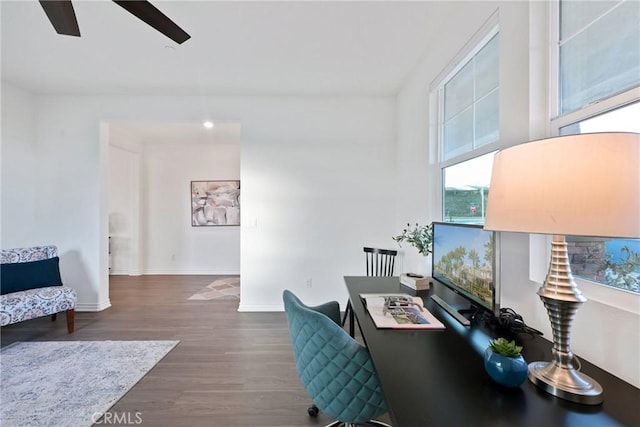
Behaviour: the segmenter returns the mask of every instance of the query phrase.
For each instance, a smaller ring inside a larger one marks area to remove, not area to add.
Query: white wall
[[[61,275],[64,283],[77,288],[79,300],[78,309],[100,309],[108,306],[108,289],[98,287],[100,272],[98,261],[101,224],[99,220],[98,202],[102,191],[97,185],[100,175],[101,166],[98,161],[100,131],[98,122],[87,128],[75,127],[73,116],[63,117],[58,115],[42,122],[43,116],[40,112],[40,99],[3,81],[2,92],[2,248],[54,244],[59,248]],[[87,139],[95,142],[86,144]],[[95,159],[88,162],[84,159]]]
[[[240,274],[240,226],[201,227],[191,227],[191,213],[190,180],[240,180],[240,144],[228,144],[216,143],[208,144],[183,141],[179,143],[146,143],[143,152],[143,182],[141,195],[143,208],[142,234],[144,238],[143,274]]]
[[[33,167],[45,178],[39,203],[47,214],[38,229],[28,229],[15,239],[17,244],[37,237],[76,254],[68,283],[79,291],[79,310],[98,310],[109,305],[107,251],[108,221],[108,153],[109,133],[104,124],[114,122],[200,122],[204,102],[210,116],[220,120],[242,122],[241,165],[242,199],[241,262],[242,287],[240,310],[282,310],[281,291],[289,287],[311,303],[334,298],[346,302],[347,293],[342,279],[344,275],[362,274],[364,269],[362,249],[363,245],[392,245],[391,236],[397,231],[393,225],[395,161],[395,103],[392,97],[203,97],[38,96],[33,100],[39,162]],[[10,199],[2,208],[9,216],[18,214],[21,208]],[[11,112],[2,110],[5,118]]]
[[[398,97],[398,188],[408,190],[398,192],[398,204],[396,210],[396,223],[400,224],[412,221],[440,220],[440,184],[434,128],[427,123],[430,117],[429,87],[438,75],[499,6],[500,44],[500,145],[507,146],[547,134],[548,121],[540,118],[546,115],[546,97],[539,92],[546,91],[547,82],[539,80],[548,76],[539,34],[547,32],[544,21],[547,16],[544,2],[506,2],[465,2],[443,27],[450,30],[440,32],[440,39],[432,41],[428,52],[405,83]],[[640,314],[591,299],[577,313],[572,331],[571,349],[579,356],[640,387]],[[529,280],[529,237],[525,234],[502,233],[502,306],[511,307],[524,316],[526,322],[535,328],[543,331],[547,339],[551,339],[551,328],[546,312],[536,292],[540,285]],[[418,269],[423,260],[407,251],[405,270]]]
[[[254,106],[259,115],[243,121],[242,160],[243,204],[251,202],[250,210],[243,207],[242,264],[241,310],[278,310],[282,308],[281,290],[289,287],[311,304],[324,302],[332,297],[346,303],[347,295],[342,276],[365,273],[362,247],[366,245],[392,246],[394,200],[395,106],[394,99],[385,97],[309,99],[295,101],[289,98],[262,100]],[[307,279],[311,279],[311,288],[306,287]],[[254,283],[252,287],[243,286],[246,282]]]
[[[84,251],[78,241],[90,237],[99,227],[96,214],[86,235],[79,235],[71,219],[79,212],[88,211],[86,203],[94,197],[90,193],[87,199],[81,191],[71,194],[60,191],[85,180],[91,182],[98,168],[96,163],[92,172],[85,169],[86,165],[62,158],[59,153],[65,150],[63,143],[57,145],[41,139],[38,124],[38,99],[28,92],[2,82],[2,231],[2,248],[23,247],[38,245],[56,245],[59,249],[61,277],[65,284],[91,283],[97,276],[90,278]],[[98,301],[100,292],[96,288],[79,286],[79,297],[86,301]],[[58,128],[51,140],[60,141],[66,137],[64,128]],[[79,224],[86,223],[87,217],[77,219]],[[108,306],[108,297],[103,299],[103,307]],[[91,308],[97,308],[98,304],[90,303]],[[95,238],[94,246],[98,246]]]
[[[35,122],[33,100],[33,96],[27,92],[10,85],[3,85],[1,94],[2,110],[0,155],[1,159],[1,186],[2,184],[0,211],[1,221],[1,245],[3,249],[16,247],[49,244],[53,243],[44,241],[30,231],[37,226],[37,190],[39,179],[38,169],[34,167],[37,163],[35,143]]]

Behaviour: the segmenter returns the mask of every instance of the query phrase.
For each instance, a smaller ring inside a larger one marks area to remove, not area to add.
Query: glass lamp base
[[[596,405],[603,402],[603,389],[595,380],[571,367],[562,366],[553,362],[533,362],[528,365],[528,379],[538,387],[550,394],[563,399],[582,404]]]

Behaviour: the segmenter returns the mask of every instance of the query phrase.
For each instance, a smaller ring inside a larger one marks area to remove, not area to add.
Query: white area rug
[[[5,347],[0,353],[1,388],[0,425],[13,427],[24,426],[80,427],[93,425],[116,402],[170,351],[174,348],[179,341],[53,341],[49,342],[21,342]]]
[[[231,278],[220,279],[213,282],[187,299],[192,300],[207,300],[223,298],[228,299],[239,299],[240,293],[240,277],[233,277]]]

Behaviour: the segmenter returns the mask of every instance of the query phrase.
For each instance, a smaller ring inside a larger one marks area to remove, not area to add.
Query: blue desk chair
[[[292,342],[295,362],[299,379],[317,407],[328,416],[337,420],[326,427],[362,425],[391,427],[386,424],[372,419],[387,412],[386,403],[368,350],[356,341],[341,327],[339,305],[335,300],[317,307],[309,307],[302,303],[292,292],[285,290],[282,294]]]

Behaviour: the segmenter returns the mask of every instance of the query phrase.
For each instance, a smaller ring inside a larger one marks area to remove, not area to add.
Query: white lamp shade
[[[549,234],[640,238],[640,133],[595,133],[556,137],[522,144],[502,150],[495,156],[486,214],[485,229],[503,231]]]

